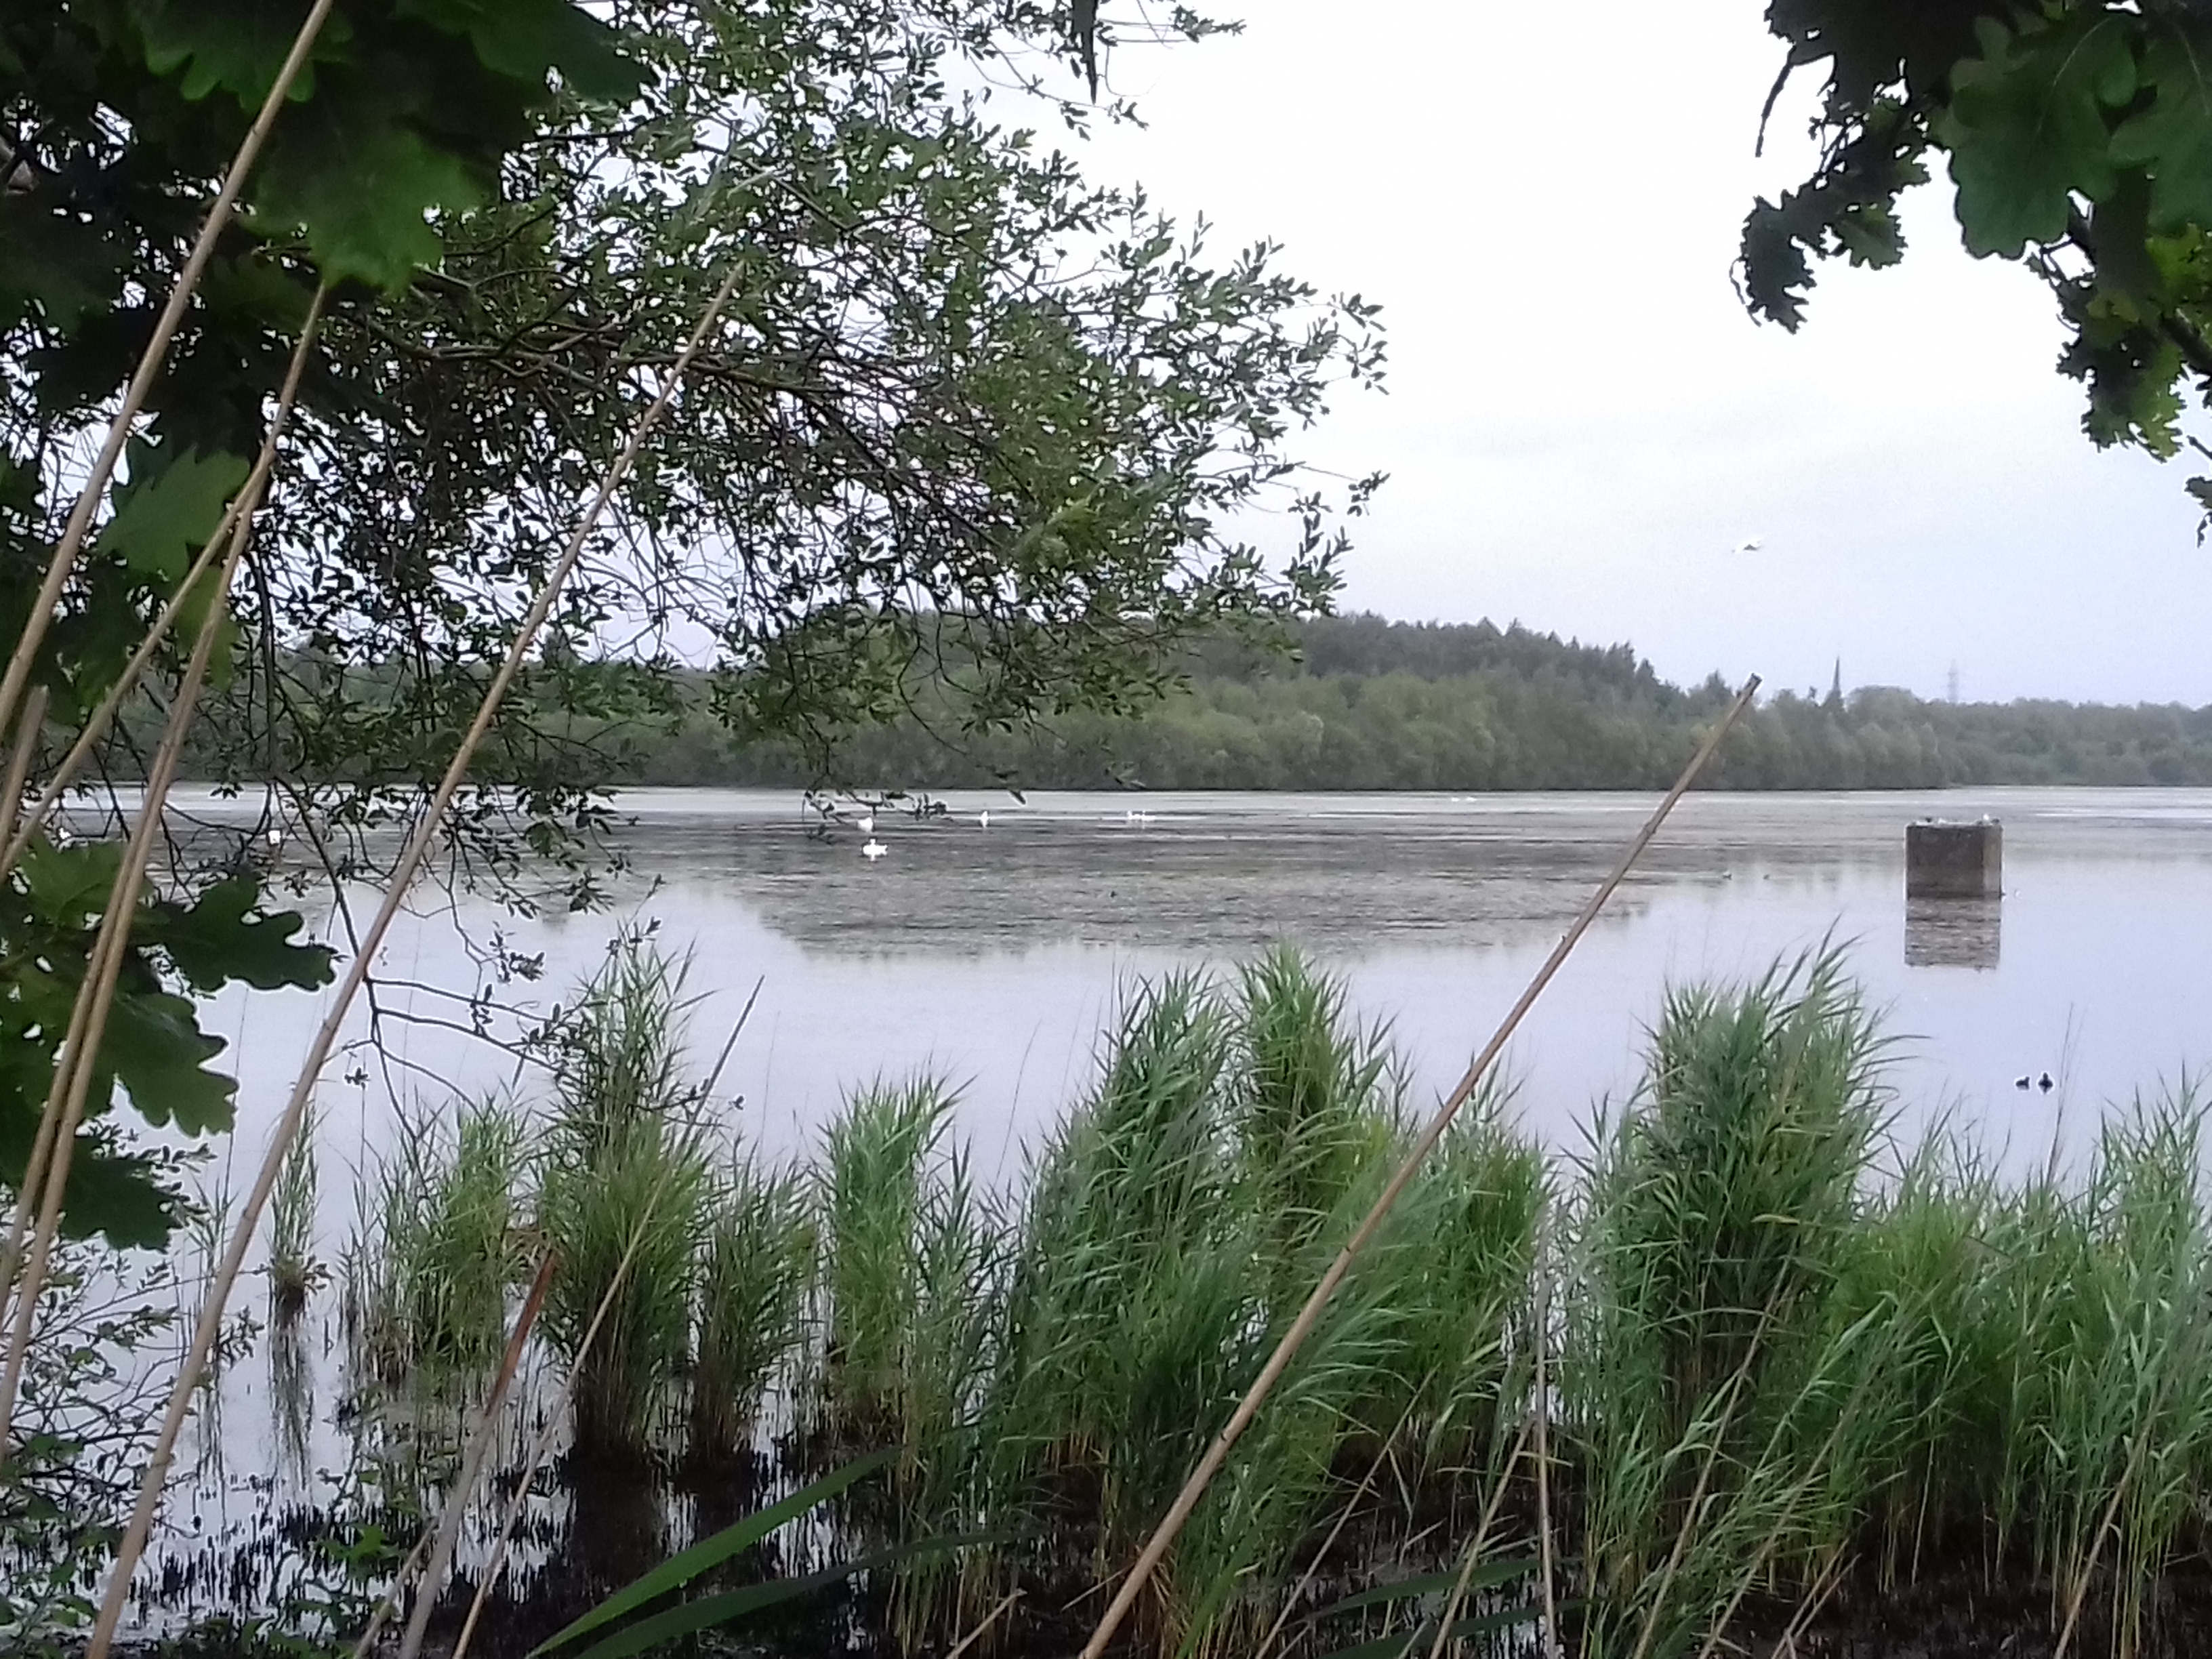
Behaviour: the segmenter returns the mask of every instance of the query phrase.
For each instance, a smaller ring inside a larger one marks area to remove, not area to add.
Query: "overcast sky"
[[[1584,0],[1571,13],[1493,0],[1244,0],[1245,34],[1183,49],[1124,51],[1107,66],[1115,91],[1137,100],[1149,130],[1103,131],[1085,149],[1099,181],[1141,181],[1164,209],[1212,218],[1224,247],[1266,235],[1285,244],[1284,265],[1328,289],[1354,289],[1384,305],[1393,360],[1387,397],[1345,396],[1308,451],[1332,468],[1392,474],[1350,565],[1346,605],[1409,618],[1512,620],[1599,642],[1632,641],[1671,679],[1761,672],[1771,685],[1826,686],[1838,657],[1847,684],[1893,684],[1940,696],[1955,661],[1963,696],[2212,702],[2212,549],[2199,550],[2185,464],[2095,450],[2080,431],[2081,389],[2052,368],[2061,337],[2046,291],[2026,270],[1962,252],[1942,177],[1909,202],[1907,261],[1884,273],[1824,269],[1807,326],[1794,337],[1749,320],[1730,289],[1729,267],[1747,206],[1803,176],[1811,77],[1778,116],[1765,161],[1753,155],[1759,111],[1780,58],[1753,0],[1658,7],[1642,0]]]

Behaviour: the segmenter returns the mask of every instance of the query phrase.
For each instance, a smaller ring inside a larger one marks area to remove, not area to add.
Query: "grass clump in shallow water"
[[[394,1377],[419,1364],[480,1365],[495,1360],[505,1342],[507,1293],[523,1269],[519,1230],[529,1171],[526,1118],[510,1101],[489,1099],[464,1104],[448,1115],[422,1107],[401,1110],[392,1150],[374,1163],[362,1188],[363,1224],[347,1260],[348,1286],[353,1335],[380,1373]]]
[[[2187,1096],[2115,1119],[2083,1167],[2008,1181],[1948,1133],[1893,1164],[1882,1037],[1835,955],[1814,953],[1743,984],[1672,990],[1650,1035],[1644,1080],[1579,1165],[1554,1169],[1488,1092],[1469,1105],[1405,1192],[1173,1547],[1138,1617],[1139,1651],[1224,1656],[1258,1651],[1279,1622],[1281,1659],[1425,1631],[1492,1493],[1504,1494],[1474,1577],[1504,1651],[1529,1646],[1534,1426],[1543,1413],[1562,1641],[1584,1659],[1685,1659],[1774,1638],[1794,1609],[1921,1580],[2039,1594],[2076,1651],[2135,1652],[2154,1628],[2169,1568],[2204,1545],[2212,1489],[2212,1273],[2200,1115]],[[1384,1033],[1351,1022],[1341,989],[1290,952],[1272,953],[1229,982],[1175,975],[1133,989],[1102,1050],[1096,1081],[1006,1200],[975,1187],[951,1133],[953,1095],[935,1083],[879,1084],[849,1098],[810,1171],[717,1164],[680,1063],[681,969],[632,948],[587,994],[547,1127],[538,1209],[560,1261],[544,1329],[570,1355],[635,1240],[636,1254],[579,1389],[579,1445],[635,1453],[662,1443],[688,1369],[689,1444],[711,1464],[768,1436],[805,1462],[890,1449],[889,1492],[839,1513],[834,1548],[853,1558],[924,1538],[989,1536],[884,1573],[891,1629],[908,1644],[949,1644],[1017,1585],[1087,1606],[1128,1564],[1416,1133]],[[777,1376],[798,1409],[777,1417]]]
[[[319,1129],[320,1110],[311,1103],[283,1160],[270,1197],[270,1249],[267,1269],[272,1322],[281,1326],[295,1322],[305,1310],[310,1294],[328,1275],[315,1255],[313,1233],[319,1182],[316,1144]]]
[[[806,1181],[797,1170],[763,1173],[740,1161],[715,1176],[705,1198],[708,1213],[698,1266],[696,1346],[690,1386],[690,1450],[708,1462],[724,1462],[750,1444],[764,1394],[774,1373],[806,1340],[807,1309],[816,1270],[817,1227]]]
[[[700,1099],[681,1075],[684,966],[634,936],[623,935],[560,1031],[553,1057],[557,1095],[544,1129],[545,1150],[538,1200],[540,1232],[556,1262],[541,1320],[544,1334],[573,1371],[574,1448],[586,1456],[640,1457],[648,1449],[690,1350],[694,1274],[706,1236],[712,1183],[709,1131]]]

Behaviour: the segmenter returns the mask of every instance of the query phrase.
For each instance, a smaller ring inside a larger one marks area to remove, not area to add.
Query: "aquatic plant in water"
[[[712,1168],[704,1104],[681,1076],[684,967],[641,938],[622,937],[558,1033],[555,1053],[556,1098],[544,1128],[544,1157],[536,1201],[539,1237],[556,1263],[540,1324],[550,1344],[572,1366],[574,1446],[586,1455],[640,1456],[647,1449],[690,1351],[694,1277],[708,1224]]]
[[[734,1160],[714,1176],[704,1197],[708,1216],[698,1267],[696,1342],[690,1389],[690,1451],[696,1457],[719,1462],[750,1445],[764,1392],[775,1371],[805,1340],[817,1245],[817,1224],[808,1183],[797,1170],[762,1172],[747,1161]]]
[[[428,1103],[400,1109],[390,1151],[372,1163],[359,1193],[362,1218],[346,1258],[349,1328],[357,1349],[379,1375],[398,1379],[419,1364],[480,1366],[496,1359],[505,1340],[507,1294],[523,1272],[520,1229],[530,1167],[527,1119],[514,1102],[492,1098],[455,1104],[442,1111]]]
[[[1814,952],[1742,984],[1674,988],[1650,1033],[1644,1079],[1580,1161],[1555,1171],[1493,1087],[1475,1101],[1419,1171],[1176,1543],[1139,1617],[1144,1651],[1289,1656],[1492,1631],[1510,1648],[1540,1618],[1545,1542],[1569,1650],[1595,1659],[1686,1659],[1802,1625],[1826,1599],[1947,1577],[2045,1586],[2051,1631],[2128,1656],[2150,1639],[2170,1565],[2203,1543],[2212,1441],[2212,1227],[2202,1186],[2202,1115],[2189,1091],[2114,1117],[2084,1166],[2006,1181],[1950,1131],[1897,1153],[1880,1030],[1832,952]],[[1183,974],[1133,988],[1101,1052],[1097,1079],[1006,1200],[975,1188],[952,1132],[953,1095],[931,1080],[874,1084],[848,1098],[812,1169],[765,1170],[702,1119],[682,1077],[682,968],[631,942],[580,1000],[531,1185],[489,1106],[460,1114],[456,1145],[391,1188],[395,1216],[448,1213],[442,1194],[480,1187],[540,1221],[529,1246],[557,1254],[546,1340],[567,1354],[605,1304],[608,1346],[578,1374],[576,1444],[635,1456],[681,1430],[704,1471],[760,1443],[792,1453],[787,1474],[880,1455],[884,1484],[846,1492],[819,1518],[829,1563],[873,1562],[864,1601],[908,1646],[954,1640],[1024,1586],[1079,1597],[1121,1571],[1409,1141],[1387,1034],[1352,1023],[1340,988],[1285,951],[1224,982]],[[453,1260],[490,1261],[469,1328],[487,1330],[515,1270],[484,1229]],[[793,1384],[792,1437],[762,1436],[761,1413],[779,1376]],[[437,1228],[409,1221],[386,1258],[429,1257]],[[1551,1535],[1534,1533],[1539,1441]]]
[[[270,1245],[268,1273],[271,1320],[286,1323],[295,1322],[304,1310],[309,1295],[328,1275],[314,1253],[313,1229],[319,1185],[316,1144],[320,1123],[319,1111],[311,1106],[285,1156],[270,1200]]]

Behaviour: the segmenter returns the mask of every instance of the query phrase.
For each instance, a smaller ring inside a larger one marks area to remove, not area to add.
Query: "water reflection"
[[[2002,941],[2002,900],[1993,898],[1916,897],[1906,901],[1904,960],[1907,968],[1948,967],[1993,971],[2000,966]]]

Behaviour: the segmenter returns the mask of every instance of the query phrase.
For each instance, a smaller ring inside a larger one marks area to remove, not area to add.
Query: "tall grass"
[[[764,1393],[775,1372],[805,1340],[807,1306],[816,1272],[817,1225],[807,1186],[799,1171],[759,1172],[748,1163],[736,1162],[715,1176],[705,1196],[709,1213],[698,1267],[696,1347],[690,1384],[690,1451],[710,1462],[726,1461],[750,1443]]]
[[[507,1294],[523,1270],[520,1229],[531,1165],[527,1120],[511,1100],[491,1098],[463,1103],[448,1115],[422,1105],[400,1110],[392,1150],[372,1165],[361,1190],[362,1220],[347,1260],[349,1322],[357,1347],[380,1374],[397,1377],[418,1364],[479,1366],[495,1360],[505,1340]]]
[[[1729,1603],[1745,1548],[1778,1549],[1774,1528],[1808,1513],[1801,1496],[1784,1518],[1767,1512],[1777,1496],[1798,1491],[1790,1456],[1808,1445],[1825,1464],[1838,1449],[1827,1443],[1835,1410],[1863,1408],[1851,1378],[1870,1361],[1864,1331],[1831,1318],[1864,1218],[1867,1185],[1887,1110],[1876,1029],[1833,951],[1783,964],[1741,988],[1673,990],[1653,1032],[1644,1082],[1595,1148],[1578,1224],[1576,1319],[1561,1373],[1565,1407],[1587,1478],[1585,1562],[1594,1583],[1590,1653],[1669,1652]]]
[[[270,1200],[270,1249],[268,1273],[272,1322],[290,1325],[303,1313],[309,1296],[325,1274],[314,1253],[313,1232],[319,1182],[316,1144],[320,1123],[320,1111],[310,1106],[284,1158]]]
[[[1519,1652],[1541,1607],[1528,1587],[1540,1443],[1566,1650],[1589,1659],[1683,1659],[1766,1644],[1822,1598],[1877,1595],[1916,1581],[2038,1589],[2051,1637],[2129,1656],[2150,1641],[2168,1571],[2212,1539],[2212,1216],[2203,1188],[2203,1115],[2190,1090],[2116,1115],[2084,1164],[2008,1179],[1954,1132],[1894,1146],[1885,1039],[1835,952],[1816,951],[1741,983],[1673,988],[1650,1033],[1643,1079],[1577,1161],[1554,1167],[1488,1092],[1436,1148],[1190,1520],[1139,1614],[1143,1653],[1320,1655],[1361,1640],[1435,1638],[1452,1583],[1475,1584],[1471,1612]],[[1006,1197],[978,1188],[953,1133],[954,1096],[934,1081],[879,1082],[849,1097],[810,1169],[770,1170],[730,1147],[684,1080],[683,967],[630,940],[576,1004],[550,1102],[526,1133],[510,1107],[471,1107],[450,1133],[422,1122],[381,1183],[374,1296],[408,1357],[463,1354],[468,1332],[495,1334],[526,1191],[558,1265],[543,1328],[571,1354],[603,1299],[612,1310],[575,1397],[578,1446],[635,1455],[681,1438],[705,1465],[779,1443],[803,1459],[894,1448],[889,1499],[842,1511],[836,1534],[853,1556],[916,1538],[987,1537],[879,1574],[902,1641],[944,1647],[1017,1588],[1076,1602],[1121,1572],[1413,1133],[1387,1033],[1352,1018],[1341,986],[1284,951],[1224,981],[1179,974],[1131,988],[1086,1091]]]
[[[933,1080],[917,1080],[901,1085],[878,1083],[854,1093],[825,1133],[822,1176],[828,1343],[823,1399],[834,1431],[846,1437],[900,1431],[904,1421],[903,1396],[922,1294],[922,1239],[942,1182],[945,1137],[956,1097]]]
[[[574,1445],[585,1455],[638,1457],[648,1449],[690,1351],[695,1267],[706,1234],[712,1183],[711,1135],[700,1098],[681,1076],[685,964],[626,934],[580,1000],[555,1046],[556,1100],[544,1129],[544,1158],[538,1199],[538,1227],[556,1265],[541,1318],[542,1330],[574,1370]],[[587,1349],[584,1339],[597,1320],[601,1327]]]

